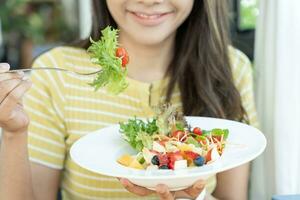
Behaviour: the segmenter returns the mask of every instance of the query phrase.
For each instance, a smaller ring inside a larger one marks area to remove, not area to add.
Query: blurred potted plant
[[[61,7],[57,2],[45,1],[11,0],[6,0],[3,6],[0,7],[0,18],[2,23],[3,39],[6,44],[12,46],[12,49],[20,49],[20,54],[16,55],[17,50],[12,50],[15,57],[17,56],[21,60],[19,64],[26,67],[30,65],[32,58],[33,45],[38,45],[56,43],[60,41],[67,41],[71,39],[70,35],[74,35],[74,31],[71,30],[65,22],[62,13]]]
[[[13,36],[25,37],[26,38],[31,38],[34,42],[39,43],[44,42],[44,38],[43,36],[45,32],[45,27],[43,26],[43,22],[42,17],[35,13],[30,12],[28,5],[26,0],[4,0],[4,5],[0,7],[0,17],[2,25],[3,36],[5,43],[10,39],[9,35],[13,34]],[[16,39],[18,38],[13,38]]]

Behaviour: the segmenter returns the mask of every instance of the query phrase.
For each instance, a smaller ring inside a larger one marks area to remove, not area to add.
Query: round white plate
[[[126,153],[132,154],[136,153],[122,137],[119,131],[119,125],[107,127],[84,136],[74,143],[70,151],[71,157],[79,166],[96,173],[109,176],[126,178],[138,185],[152,189],[158,184],[161,183],[168,185],[170,190],[174,191],[186,188],[192,185],[197,179],[205,179],[217,173],[239,166],[252,160],[261,154],[264,150],[266,146],[266,140],[263,134],[257,129],[242,123],[233,121],[213,118],[197,117],[186,117],[189,124],[193,127],[197,126],[207,130],[215,128],[229,129],[229,133],[227,145],[221,158],[211,164],[201,167],[197,167],[180,170],[159,170],[151,171],[134,169],[122,166],[116,160],[122,155]]]

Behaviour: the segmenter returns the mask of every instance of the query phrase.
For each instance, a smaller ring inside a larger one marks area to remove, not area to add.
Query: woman
[[[104,1],[94,0],[93,25],[91,36],[94,40],[99,39],[101,29],[109,25],[120,29],[119,43],[129,52],[128,76],[129,86],[121,95],[113,96],[102,90],[95,92],[85,83],[91,80],[85,77],[78,77],[67,74],[46,71],[33,73],[31,77],[33,86],[26,96],[24,103],[27,112],[30,116],[30,122],[22,106],[22,97],[30,86],[30,81],[22,80],[23,74],[0,74],[0,124],[4,131],[0,157],[1,161],[1,188],[0,199],[55,199],[57,191],[61,187],[64,200],[69,199],[132,199],[142,196],[146,199],[172,199],[179,197],[195,198],[205,187],[207,191],[206,199],[247,199],[248,164],[219,174],[204,182],[200,180],[188,189],[174,193],[169,192],[168,187],[160,185],[155,194],[149,190],[135,185],[124,179],[120,180],[91,173],[77,166],[70,158],[68,151],[71,145],[82,136],[100,128],[126,120],[133,116],[148,117],[153,114],[152,107],[162,102],[170,102],[187,115],[218,117],[248,122],[254,126],[256,122],[250,62],[243,54],[228,45],[225,6],[224,1],[214,0],[110,0]],[[91,44],[87,40],[80,43],[83,48],[67,47],[56,48],[39,57],[34,63],[34,67],[60,67],[77,71],[93,71],[99,68],[92,64],[85,49]],[[8,70],[7,65],[2,65],[1,69],[3,73]],[[27,136],[29,145],[27,152]]]

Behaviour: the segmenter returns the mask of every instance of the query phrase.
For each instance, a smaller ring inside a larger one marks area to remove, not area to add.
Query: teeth
[[[159,14],[149,15],[142,13],[135,13],[137,16],[142,18],[149,19],[155,19],[160,17],[162,15]]]

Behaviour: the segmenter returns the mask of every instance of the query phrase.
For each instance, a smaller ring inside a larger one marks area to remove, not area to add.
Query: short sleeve
[[[28,148],[30,161],[36,163],[55,169],[62,169],[64,164],[66,149],[65,141],[66,135],[64,120],[64,106],[65,102],[63,94],[61,90],[63,85],[59,76],[56,72],[44,71],[34,71],[30,76],[32,83],[32,87],[28,93],[24,96],[24,106],[30,118],[30,122],[28,134]],[[55,49],[46,53],[35,60],[33,67],[57,66],[59,61],[59,52]]]
[[[259,125],[257,117],[257,113],[255,103],[254,93],[253,76],[253,70],[252,65],[250,61],[245,54],[244,54],[240,51],[231,47],[230,46],[229,52],[233,75],[234,82],[240,94],[242,102],[242,105],[247,115],[248,121],[249,119],[249,124],[255,127],[258,127]]]

